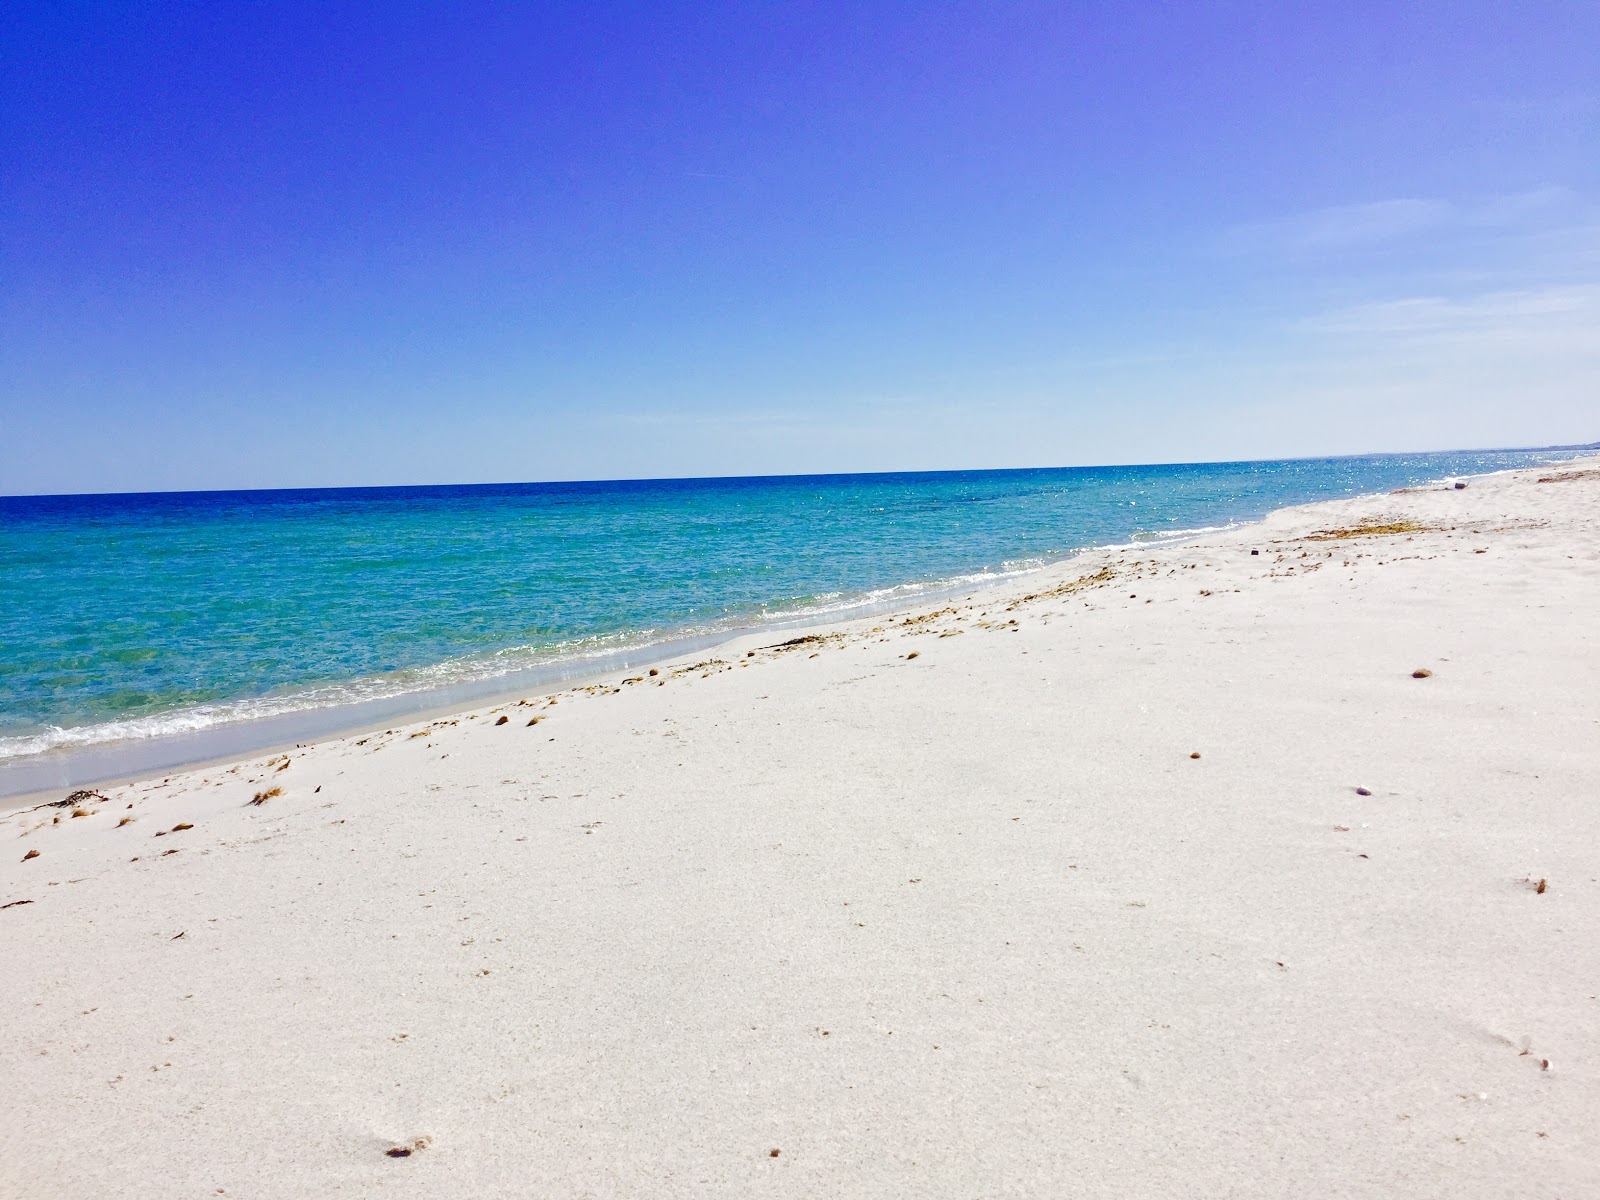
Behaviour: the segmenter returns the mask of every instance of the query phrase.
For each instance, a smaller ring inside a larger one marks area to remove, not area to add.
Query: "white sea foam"
[[[576,670],[588,661],[646,647],[660,640],[653,630],[624,635],[604,635],[552,647],[510,647],[470,658],[451,660],[404,671],[225,702],[196,705],[155,714],[70,727],[53,726],[31,734],[0,738],[0,761],[131,740],[143,740],[198,733],[223,726],[426,693],[457,685],[486,681],[539,667],[567,665]]]
[[[1045,565],[1042,559],[1023,567],[1014,567],[1008,563],[1001,569],[962,574],[933,580],[915,581],[889,586],[850,596],[837,592],[809,598],[789,608],[765,607],[759,617],[764,623],[780,622],[791,625],[819,618],[841,618],[854,614],[867,615],[933,596],[941,596],[964,588],[987,586],[1028,573]]]
[[[765,606],[755,613],[668,631],[649,629],[604,635],[548,646],[519,646],[387,674],[223,702],[196,705],[165,712],[77,726],[53,726],[24,735],[0,738],[0,762],[21,760],[55,752],[205,733],[223,727],[432,693],[464,685],[485,684],[524,672],[546,670],[552,679],[582,674],[587,666],[599,670],[601,661],[633,656],[630,661],[688,643],[719,640],[753,628],[777,628],[875,613],[969,587],[990,585],[1044,566],[1043,560],[1028,560],[1027,565],[969,573],[940,579],[908,582],[855,594],[832,592]]]
[[[225,702],[196,705],[162,713],[70,727],[55,726],[25,735],[0,738],[0,762],[121,742],[147,740],[202,733],[222,727],[434,692],[461,685],[490,682],[521,672],[546,668],[568,675],[581,673],[586,664],[627,654],[648,655],[651,650],[690,641],[728,637],[752,628],[776,628],[873,614],[974,587],[986,587],[1041,570],[1056,561],[1038,557],[1005,562],[1000,569],[965,573],[937,579],[905,582],[860,593],[832,592],[765,606],[754,614],[665,632],[653,629],[606,635],[550,646],[519,646],[388,674]]]
[[[1251,522],[1233,522],[1228,524],[1159,531],[1138,531],[1132,540],[1103,544],[1092,547],[1094,551],[1107,552],[1150,549],[1174,545],[1190,539],[1213,533],[1225,532],[1244,527]]]

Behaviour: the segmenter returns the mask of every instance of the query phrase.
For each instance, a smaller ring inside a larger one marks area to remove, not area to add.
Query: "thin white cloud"
[[[1475,204],[1462,206],[1457,211],[1463,225],[1497,228],[1531,225],[1545,226],[1553,219],[1565,223],[1581,206],[1580,198],[1568,188],[1552,185],[1532,190],[1487,198]]]
[[[1222,231],[1212,241],[1212,249],[1229,254],[1287,254],[1316,256],[1380,246],[1430,234],[1530,230],[1572,222],[1581,206],[1569,188],[1548,186],[1528,191],[1480,198],[1466,202],[1410,197],[1330,207],[1271,220],[1237,224]]]
[[[1441,202],[1416,198],[1400,198],[1369,203],[1331,207],[1273,220],[1238,224],[1223,231],[1214,241],[1215,250],[1236,254],[1297,252],[1308,253],[1368,246],[1436,226],[1448,218],[1452,210]]]
[[[1568,342],[1575,333],[1581,346],[1600,348],[1600,285],[1572,285],[1495,291],[1466,297],[1418,296],[1352,306],[1300,321],[1299,328],[1312,333],[1448,340],[1517,340],[1558,338]]]

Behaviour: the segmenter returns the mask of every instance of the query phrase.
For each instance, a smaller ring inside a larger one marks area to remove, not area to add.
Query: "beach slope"
[[[600,685],[115,788],[0,818],[0,1012],[0,1195],[21,1197],[576,1196],[1581,1197],[1600,1192],[1600,470],[1593,461],[1296,509],[1187,546],[1088,555],[996,590],[896,615],[728,648]]]

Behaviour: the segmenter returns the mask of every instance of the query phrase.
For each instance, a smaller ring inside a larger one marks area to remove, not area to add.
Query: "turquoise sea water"
[[[92,747],[148,763],[131,746],[229,728],[237,749],[252,723],[349,706],[487,688],[535,668],[564,669],[645,656],[662,642],[849,612],[1029,569],[1091,547],[1157,538],[1247,521],[1286,505],[1555,460],[1560,452],[1500,451],[1170,466],[557,484],[0,498],[0,765],[64,759]]]

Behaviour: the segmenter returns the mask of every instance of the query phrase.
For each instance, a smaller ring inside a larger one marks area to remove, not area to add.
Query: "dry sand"
[[[1597,1197],[1600,1184],[1600,470],[1575,466],[1304,508],[1183,548],[1091,556],[968,600],[821,631],[819,640],[777,649],[750,640],[658,675],[105,791],[109,799],[7,814],[1,823],[0,1194],[10,1197]],[[1315,532],[1408,522],[1422,528],[1322,539]]]

